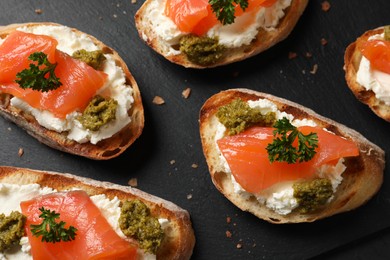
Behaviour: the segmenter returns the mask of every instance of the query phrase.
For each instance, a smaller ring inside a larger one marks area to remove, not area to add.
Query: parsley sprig
[[[33,235],[38,237],[42,236],[41,242],[50,242],[54,243],[58,242],[63,241],[67,242],[75,239],[77,229],[75,227],[71,226],[67,229],[64,227],[66,223],[63,220],[58,223],[56,221],[60,216],[60,214],[55,212],[56,211],[47,210],[43,207],[38,209],[42,212],[39,217],[43,219],[42,223],[38,225],[31,225],[31,231]]]
[[[51,64],[49,61],[46,54],[42,52],[34,52],[27,58],[32,61],[34,61],[38,64],[31,63],[28,69],[25,69],[18,73],[17,73],[15,82],[19,84],[21,88],[25,89],[29,88],[40,91],[45,92],[56,89],[62,85],[59,78],[55,75],[54,71],[58,63]]]
[[[266,147],[268,153],[269,159],[271,163],[275,161],[282,162],[286,162],[290,164],[298,162],[306,162],[312,159],[316,153],[315,149],[318,147],[318,135],[312,132],[306,135],[298,131],[297,127],[293,126],[288,119],[285,117],[277,121],[274,125],[275,129],[273,132],[274,138],[273,142]],[[293,143],[297,137],[298,138],[298,147],[293,146]]]
[[[248,6],[248,0],[209,0],[209,4],[211,5],[212,10],[216,15],[217,19],[224,25],[227,24],[231,24],[234,22],[235,18],[235,7],[234,3],[238,5],[242,8],[243,12]]]

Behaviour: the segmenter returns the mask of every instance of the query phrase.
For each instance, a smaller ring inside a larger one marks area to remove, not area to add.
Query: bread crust
[[[246,89],[230,89],[232,90],[223,91],[209,98],[202,107],[200,111],[200,134],[204,153],[212,180],[217,189],[228,199],[243,211],[247,211],[262,219],[275,224],[290,223],[311,222],[359,207],[368,201],[379,189],[383,181],[383,173],[385,165],[384,151],[379,147],[369,141],[358,132],[332,120],[319,115],[313,111],[296,103],[277,97],[267,94]],[[215,115],[219,107],[228,104],[237,98],[247,101],[250,100],[267,99],[276,104],[279,110],[291,114],[298,119],[306,118],[312,120],[320,127],[326,128],[336,134],[352,140],[357,143],[361,154],[357,157],[349,158],[345,159],[346,170],[343,174],[343,180],[334,195],[334,199],[321,210],[307,214],[302,214],[298,212],[293,212],[287,215],[280,215],[258,202],[253,195],[248,199],[234,192],[233,186],[229,175],[223,171],[222,163],[219,158],[219,153],[216,146],[215,138],[218,120]]]
[[[213,64],[203,66],[192,62],[188,60],[185,54],[169,55],[167,51],[167,44],[161,40],[155,31],[150,20],[146,16],[152,2],[158,0],[147,0],[136,13],[135,18],[135,23],[140,36],[144,40],[148,46],[171,62],[181,65],[187,68],[196,68],[198,69],[215,67],[225,65],[243,60],[258,54],[268,49],[277,43],[285,39],[291,32],[295,26],[307,5],[309,0],[292,0],[291,5],[286,11],[285,15],[274,30],[267,31],[263,29],[260,29],[255,39],[248,45],[244,45],[237,48],[229,48],[226,55],[217,62]]]
[[[33,116],[11,106],[10,103],[11,95],[0,92],[0,114],[5,118],[25,129],[28,133],[39,141],[51,147],[59,150],[65,152],[85,157],[96,160],[105,160],[113,158],[121,154],[141,135],[144,125],[144,113],[140,91],[134,78],[123,60],[116,51],[106,45],[91,35],[86,34],[97,46],[103,50],[103,53],[113,55],[116,65],[122,68],[126,79],[126,84],[132,86],[134,102],[128,112],[131,118],[131,122],[110,138],[99,141],[96,145],[89,143],[79,143],[67,138],[67,133],[60,133],[47,129],[39,124]],[[30,27],[46,25],[62,26],[59,24],[46,22],[42,23],[34,23],[14,24],[0,27],[0,38],[4,38],[19,27],[25,26]],[[84,33],[74,28],[71,28],[72,31],[79,35]]]
[[[372,111],[378,116],[389,122],[390,122],[390,106],[385,104],[384,102],[377,99],[374,92],[370,90],[366,90],[364,86],[360,85],[357,81],[357,74],[360,64],[362,57],[362,53],[358,50],[357,46],[362,42],[367,41],[369,37],[378,34],[382,34],[385,28],[381,27],[376,29],[367,31],[354,42],[350,44],[347,48],[345,52],[344,59],[344,64],[345,76],[347,84],[350,89],[358,100],[363,103],[369,106]]]
[[[190,259],[195,242],[195,238],[194,233],[188,212],[173,203],[147,193],[135,188],[128,186],[123,186],[107,182],[103,182],[66,173],[41,171],[23,168],[0,166],[0,183],[6,183],[22,185],[36,183],[44,187],[49,187],[61,191],[69,190],[77,188],[86,191],[89,196],[100,194],[104,194],[110,199],[117,197],[122,201],[127,200],[138,199],[144,202],[150,209],[152,215],[161,218],[169,219],[169,227],[165,229],[167,232],[162,244],[157,252],[157,259]]]

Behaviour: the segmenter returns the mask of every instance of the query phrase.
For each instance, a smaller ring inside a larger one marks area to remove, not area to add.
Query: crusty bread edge
[[[157,254],[157,259],[190,259],[195,242],[195,238],[190,219],[189,213],[175,204],[132,187],[128,186],[123,186],[107,182],[99,181],[66,173],[61,173],[49,171],[42,171],[16,167],[0,166],[0,183],[25,184],[37,183],[43,187],[49,187],[59,191],[70,190],[75,188],[84,190],[90,195],[104,194],[111,199],[116,196],[122,201],[128,199],[139,199],[145,203],[151,210],[152,215],[161,218],[165,218],[169,220],[168,235],[164,240]]]
[[[150,22],[147,18],[145,14],[151,2],[157,0],[147,0],[135,14],[135,23],[140,36],[151,48],[171,62],[181,65],[187,68],[195,68],[199,69],[204,68],[210,68],[225,65],[243,60],[258,54],[268,49],[279,42],[285,39],[291,32],[308,4],[308,0],[292,0],[291,6],[286,11],[285,15],[274,30],[267,31],[263,29],[260,29],[256,38],[249,45],[245,45],[237,48],[228,49],[228,55],[217,62],[213,64],[205,66],[195,64],[188,60],[185,54],[172,55],[168,55],[166,45],[158,36],[152,27]]]
[[[256,216],[269,222],[278,224],[289,223],[312,222],[336,214],[354,209],[367,202],[379,189],[383,181],[383,173],[385,165],[385,152],[379,147],[369,141],[358,132],[332,120],[319,115],[312,110],[290,101],[272,95],[245,89],[232,89],[215,94],[209,98],[201,108],[199,117],[200,131],[200,135],[204,153],[209,169],[212,181],[218,190],[235,205],[244,211],[250,212]],[[309,214],[301,214],[294,212],[284,216],[278,214],[258,202],[253,196],[248,199],[234,192],[232,183],[229,175],[224,173],[215,142],[215,137],[218,120],[215,115],[220,106],[230,103],[234,98],[240,98],[244,100],[256,100],[264,98],[269,100],[275,103],[279,110],[292,114],[296,118],[307,118],[316,122],[318,126],[325,127],[329,130],[348,139],[354,140],[358,145],[361,155],[357,158],[346,159],[347,170],[343,174],[344,179],[334,196],[336,197],[325,208],[320,211]]]
[[[28,133],[39,141],[53,148],[69,153],[97,160],[105,160],[113,158],[121,154],[141,135],[144,125],[144,113],[140,91],[136,82],[125,63],[118,53],[94,37],[78,30],[74,28],[70,29],[77,34],[85,34],[106,53],[112,54],[115,60],[117,66],[122,68],[126,78],[126,84],[132,86],[134,102],[128,112],[131,118],[131,122],[116,134],[110,138],[100,141],[96,145],[89,143],[80,143],[67,139],[66,133],[58,133],[43,127],[30,115],[9,105],[10,95],[0,95],[0,114],[7,119],[25,129]],[[30,27],[44,25],[49,25],[62,26],[58,24],[47,22],[35,23],[13,24],[0,27],[0,39],[4,37],[19,27],[25,26]]]
[[[361,85],[357,82],[357,74],[362,56],[361,52],[358,50],[357,45],[362,41],[366,41],[369,37],[374,35],[383,33],[384,29],[385,28],[381,27],[376,29],[367,31],[354,42],[349,45],[346,49],[344,57],[344,64],[345,76],[347,84],[350,89],[357,99],[361,102],[369,106],[372,111],[378,116],[389,122],[390,122],[390,107],[383,102],[377,99],[374,92],[370,90],[367,90]]]

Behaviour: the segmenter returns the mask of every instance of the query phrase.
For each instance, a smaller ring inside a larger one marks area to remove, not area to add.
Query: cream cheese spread
[[[11,105],[24,111],[30,113],[35,117],[39,124],[46,128],[60,133],[67,132],[67,138],[80,143],[90,142],[94,144],[104,139],[109,138],[130,123],[131,119],[127,113],[134,101],[133,96],[133,91],[130,85],[126,85],[125,75],[122,69],[116,65],[113,56],[109,54],[104,54],[106,60],[103,65],[103,70],[108,76],[106,83],[96,94],[102,94],[110,97],[114,99],[119,103],[116,112],[116,119],[111,121],[102,127],[97,131],[92,131],[84,128],[76,118],[82,113],[78,112],[73,112],[67,115],[65,119],[56,118],[53,114],[47,111],[43,111],[32,107],[21,99],[15,97],[11,99]],[[58,49],[70,55],[76,50],[83,49],[90,51],[98,50],[98,46],[94,44],[92,40],[85,34],[77,34],[68,27],[64,26],[42,25],[43,26],[25,27],[20,27],[18,30],[30,33],[46,35],[53,37],[58,41]]]
[[[377,99],[383,101],[386,105],[390,105],[390,74],[380,71],[376,70],[372,68],[369,60],[363,56],[362,57],[356,77],[357,82],[361,85],[367,90],[370,90],[374,92]],[[377,34],[377,35],[370,36],[368,40],[378,39],[383,40],[384,38],[384,34]]]
[[[42,187],[38,184],[16,185],[18,184],[0,184],[0,213],[3,213],[8,216],[13,211],[17,211],[21,212],[20,202],[32,199],[37,196],[55,192],[57,190],[46,187]],[[116,196],[112,199],[107,198],[105,194],[98,194],[90,197],[92,201],[100,210],[102,214],[119,236],[125,239],[126,237],[120,229],[118,222],[121,212],[120,205],[120,201]],[[28,240],[28,237],[23,237],[20,242],[19,245],[9,250],[4,253],[0,253],[0,260],[31,260],[32,258],[30,251],[31,247]],[[147,260],[156,260],[156,255],[150,253],[146,253],[139,249],[138,252],[140,259]],[[161,218],[159,221],[163,230],[167,229],[169,225],[169,220]]]
[[[253,194],[246,191],[242,187],[235,179],[226,160],[219,149],[216,144],[222,166],[222,170],[229,175],[232,183],[234,192],[247,199],[254,195],[259,202],[277,213],[281,215],[286,215],[290,213],[299,206],[298,202],[293,195],[293,187],[292,189],[293,182],[286,182],[275,184],[260,194]],[[265,114],[269,112],[274,112],[277,120],[281,119],[285,116],[295,127],[304,126],[316,126],[316,124],[313,120],[307,119],[294,119],[294,116],[285,112],[280,111],[274,103],[266,99],[260,99],[255,101],[248,101],[249,106],[252,108],[256,108],[260,109],[261,113]],[[342,174],[345,170],[344,159],[341,158],[335,166],[325,165],[318,168],[316,174],[320,178],[328,178],[331,182],[334,193],[342,180]],[[225,126],[219,122],[218,124],[215,137],[215,142],[223,137],[226,130]]]
[[[218,37],[219,43],[229,48],[239,47],[243,45],[248,45],[256,36],[260,28],[267,30],[274,30],[278,24],[281,18],[283,18],[285,14],[284,10],[291,5],[291,0],[278,0],[273,6],[265,8],[260,8],[255,14],[251,13],[246,13],[236,18],[233,24],[227,25],[217,24],[207,32],[207,36],[212,37]],[[181,52],[171,47],[178,44],[181,37],[186,34],[180,31],[173,21],[164,14],[166,0],[156,0],[151,3],[146,12],[147,20],[150,24],[144,25],[153,28],[155,34],[159,37],[162,42],[166,43],[164,47],[167,48],[163,51],[170,55],[178,54]],[[147,36],[143,34],[143,39],[147,41]],[[255,19],[252,18],[254,14]]]

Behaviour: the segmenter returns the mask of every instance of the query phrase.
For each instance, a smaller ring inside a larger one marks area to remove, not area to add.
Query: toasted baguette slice
[[[367,31],[354,42],[347,47],[344,57],[344,67],[346,80],[349,87],[358,100],[365,104],[369,106],[374,113],[385,120],[390,122],[390,106],[385,104],[383,101],[377,99],[374,92],[370,90],[367,90],[361,85],[357,82],[357,75],[362,57],[361,53],[357,47],[359,42],[366,41],[369,37],[375,35],[384,33],[384,29],[385,28],[381,27],[376,29]]]
[[[264,220],[274,223],[288,223],[311,222],[339,213],[351,210],[367,202],[379,189],[383,180],[383,174],[385,162],[383,150],[369,141],[357,132],[341,124],[317,114],[313,111],[300,105],[284,99],[267,94],[246,89],[233,89],[218,93],[207,100],[201,109],[200,114],[200,134],[203,147],[203,151],[207,162],[212,180],[217,189],[234,204],[241,209],[249,212]],[[230,175],[223,171],[223,163],[219,157],[220,153],[215,142],[215,137],[219,121],[215,115],[218,110],[218,108],[231,102],[236,98],[240,98],[245,101],[252,100],[267,99],[275,103],[279,110],[291,114],[297,119],[302,119],[304,118],[313,120],[319,127],[323,127],[339,135],[356,142],[360,150],[360,157],[346,158],[344,163],[347,167],[346,171],[342,175],[344,179],[337,189],[334,199],[323,209],[309,214],[304,214],[294,211],[286,215],[281,215],[268,208],[264,204],[260,204],[254,196],[247,198],[234,192],[233,186]]]
[[[181,53],[176,55],[168,53],[170,45],[159,37],[152,25],[153,14],[154,2],[159,0],[146,0],[145,2],[137,12],[135,16],[135,23],[140,36],[151,48],[171,62],[181,65],[188,68],[206,68],[215,67],[228,64],[246,59],[266,50],[287,37],[293,29],[306,7],[308,0],[292,0],[291,5],[286,11],[285,15],[274,30],[269,30],[259,29],[257,36],[249,45],[244,45],[240,47],[228,49],[226,51],[226,55],[215,63],[208,65],[202,65],[196,64],[188,60],[185,54]]]
[[[73,154],[78,155],[97,160],[104,160],[113,158],[124,152],[141,134],[144,126],[144,112],[140,92],[136,82],[125,63],[117,52],[92,36],[87,35],[104,53],[113,55],[115,61],[117,66],[121,67],[125,75],[126,80],[126,84],[132,87],[134,102],[128,112],[131,118],[131,122],[110,138],[99,141],[96,145],[89,143],[78,143],[67,138],[67,133],[60,133],[53,131],[41,126],[32,115],[24,112],[10,105],[10,100],[12,96],[8,94],[0,93],[0,114],[4,117],[12,121],[26,130],[29,134],[37,139],[41,142],[53,148]],[[0,27],[0,38],[3,39],[8,35],[19,27],[25,26],[30,27],[45,25],[60,25],[52,23],[28,23],[24,24],[14,24]],[[72,28],[77,35],[86,34],[77,30]]]
[[[60,191],[76,189],[80,189],[85,191],[91,196],[99,194],[105,194],[110,200],[117,196],[121,201],[128,200],[138,199],[145,203],[150,209],[153,216],[169,220],[169,226],[163,230],[166,232],[162,243],[157,252],[157,259],[190,259],[195,242],[195,238],[188,212],[173,203],[134,188],[127,186],[122,186],[107,182],[96,181],[91,179],[63,173],[38,171],[30,169],[10,167],[0,167],[0,183],[6,183],[22,185],[36,183],[43,187],[48,187]]]

